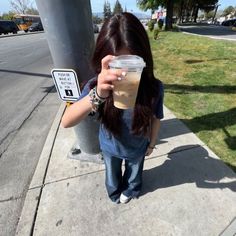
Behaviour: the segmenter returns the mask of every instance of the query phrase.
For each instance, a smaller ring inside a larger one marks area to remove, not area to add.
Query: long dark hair
[[[153,73],[153,60],[148,37],[144,28],[140,21],[131,13],[120,13],[122,14],[117,14],[106,20],[102,27],[97,39],[95,49],[92,60],[92,65],[97,75],[101,72],[101,60],[107,55],[116,55],[120,50],[124,49],[128,50],[132,54],[137,55],[143,58],[146,63],[146,66],[143,71],[140,83],[132,120],[132,133],[137,135],[146,134],[150,131],[150,120],[152,116],[152,102],[154,97],[159,95],[155,85],[156,80]],[[101,121],[110,132],[114,135],[119,136],[121,129],[121,118],[124,111],[113,106],[113,98],[110,93],[110,96],[99,110],[99,116]],[[91,87],[96,85],[94,83]]]

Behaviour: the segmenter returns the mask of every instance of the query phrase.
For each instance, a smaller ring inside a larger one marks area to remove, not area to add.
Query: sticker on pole
[[[64,101],[77,101],[81,93],[80,90],[78,83],[77,76],[75,71],[71,69],[53,69],[51,72],[53,80],[60,98]]]

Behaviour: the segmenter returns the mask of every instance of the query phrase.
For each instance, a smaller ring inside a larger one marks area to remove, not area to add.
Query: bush
[[[148,29],[152,32],[154,28],[155,22],[152,20],[151,19],[148,23]]]
[[[159,31],[160,33],[159,29],[154,29],[153,34],[154,41],[155,39],[156,41],[159,35]]]

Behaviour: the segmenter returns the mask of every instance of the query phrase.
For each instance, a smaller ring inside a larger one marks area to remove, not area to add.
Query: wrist
[[[97,89],[95,90],[96,92],[97,97],[103,100],[108,98],[109,96],[110,95],[105,95],[100,91],[102,90],[99,90],[97,86],[95,88]]]
[[[148,148],[153,149],[155,149],[156,144],[153,142],[149,142]]]
[[[97,112],[99,106],[104,102],[105,102],[106,98],[101,97],[97,94],[97,90],[96,85],[94,88],[90,90],[89,94],[90,100],[91,106],[92,104],[92,110],[93,112]]]

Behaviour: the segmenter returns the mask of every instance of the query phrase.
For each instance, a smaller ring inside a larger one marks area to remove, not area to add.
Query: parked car
[[[235,19],[226,20],[222,22],[222,25],[225,26],[233,26],[236,21],[236,17]]]
[[[17,34],[17,33],[19,30],[18,26],[16,25],[14,21],[2,20],[0,20],[0,35],[2,34],[6,34],[10,33]]]
[[[36,22],[32,24],[28,29],[30,32],[37,31],[43,31],[43,29],[44,31],[43,26],[41,22]]]
[[[99,28],[97,24],[93,24],[93,27],[94,33],[99,33]]]

